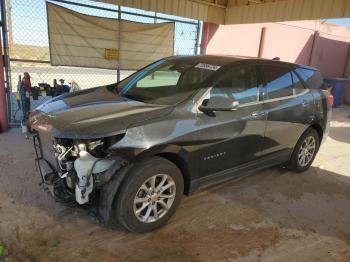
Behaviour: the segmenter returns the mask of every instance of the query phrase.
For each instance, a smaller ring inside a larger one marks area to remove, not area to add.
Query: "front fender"
[[[157,155],[165,158],[177,165],[183,174],[185,183],[185,190],[188,192],[192,192],[191,186],[191,182],[196,171],[197,165],[195,159],[182,147],[178,145],[161,145],[147,149],[141,151],[131,159],[128,159],[123,165],[121,162],[117,162],[113,165],[102,176],[105,183],[100,192],[99,206],[98,209],[100,217],[105,225],[109,226],[113,224],[114,204],[113,204],[122,183],[128,173],[137,162],[141,162],[146,159]],[[168,158],[168,156],[174,156],[177,158]]]
[[[102,187],[100,193],[98,209],[98,214],[101,219],[103,224],[107,226],[113,226],[113,220],[114,222],[113,216],[115,213],[113,202],[114,204],[115,197],[122,182],[129,171],[133,166],[132,162],[130,164],[115,172],[110,181]],[[113,171],[114,166],[109,169]]]

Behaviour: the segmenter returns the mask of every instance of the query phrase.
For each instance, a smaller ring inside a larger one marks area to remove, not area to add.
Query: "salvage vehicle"
[[[132,232],[148,232],[165,224],[179,206],[182,195],[190,195],[197,189],[211,183],[249,171],[278,165],[282,165],[296,172],[303,172],[309,168],[328,133],[331,110],[332,98],[323,88],[323,78],[316,68],[278,61],[238,57],[210,56],[203,55],[164,58],[149,65],[118,83],[61,95],[50,100],[31,113],[30,120],[31,129],[35,130],[34,143],[43,183],[54,196],[62,200],[73,200],[79,204],[95,206],[103,223],[110,225],[117,222]]]

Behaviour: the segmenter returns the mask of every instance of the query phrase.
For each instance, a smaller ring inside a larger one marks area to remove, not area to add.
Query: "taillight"
[[[327,98],[328,103],[330,107],[333,107],[334,102],[334,98],[332,94],[329,94]]]

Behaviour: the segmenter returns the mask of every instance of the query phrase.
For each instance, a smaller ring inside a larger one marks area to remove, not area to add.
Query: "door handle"
[[[307,100],[303,100],[302,105],[301,103],[302,107],[307,107],[308,103],[307,104]]]
[[[257,118],[265,115],[265,112],[263,111],[256,111],[258,112],[253,112],[251,115],[252,117]]]

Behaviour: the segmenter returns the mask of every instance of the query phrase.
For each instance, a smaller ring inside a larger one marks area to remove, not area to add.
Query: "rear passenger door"
[[[267,114],[267,122],[265,136],[265,140],[262,151],[262,156],[271,156],[271,159],[277,159],[281,161],[286,161],[300,136],[305,129],[305,126],[312,121],[313,113],[313,95],[305,88],[298,75],[294,72],[294,68],[283,64],[281,65],[263,65],[260,67],[264,78],[264,110]]]

